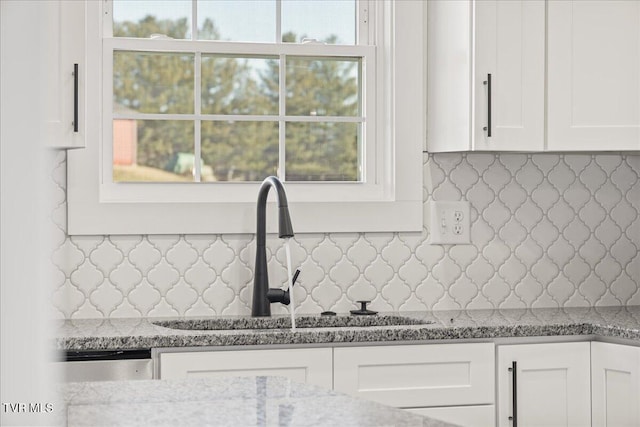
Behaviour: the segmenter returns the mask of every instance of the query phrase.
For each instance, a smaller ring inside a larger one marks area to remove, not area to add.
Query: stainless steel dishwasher
[[[63,382],[95,381],[130,380],[153,379],[153,362],[150,349],[144,350],[112,350],[90,351],[68,351],[64,353],[62,361],[55,364],[59,371],[59,379]]]

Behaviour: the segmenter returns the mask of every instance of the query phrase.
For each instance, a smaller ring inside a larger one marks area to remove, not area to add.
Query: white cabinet
[[[159,358],[160,368],[160,379],[170,379],[231,376],[282,376],[300,382],[322,386],[331,389],[332,385],[332,348],[313,348],[309,349],[244,350],[224,351],[201,351],[161,353]]]
[[[591,342],[592,412],[592,425],[604,427],[631,427],[640,425],[640,347],[634,347],[622,345],[598,342]]]
[[[510,417],[516,417],[518,426],[591,426],[590,395],[590,343],[586,342],[573,343],[531,344],[498,346],[498,426],[510,427],[514,421]]]
[[[85,145],[85,97],[86,67],[85,14],[86,4],[84,0],[51,0],[40,3],[41,13],[41,41],[45,55],[42,62],[46,68],[46,72],[42,73],[41,89],[45,120],[43,137],[45,146],[53,148],[79,148]]]
[[[640,150],[640,1],[576,1],[564,0],[548,2],[548,150]]]
[[[434,0],[428,2],[428,118],[427,143],[429,152],[474,151],[640,151],[640,2],[621,0],[580,0],[458,1]]]
[[[545,34],[545,1],[541,0],[493,1],[470,2],[430,1],[428,8],[428,151],[435,152],[480,150],[489,151],[540,151],[544,149]]]
[[[334,389],[362,398],[401,408],[410,408],[414,411],[426,415],[465,425],[492,425],[494,420],[494,345],[490,343],[476,344],[439,344],[334,348]],[[475,420],[481,424],[467,423],[470,419]]]
[[[498,345],[491,343],[449,343],[254,350],[183,351],[177,352],[159,351],[159,379],[223,376],[283,376],[299,382],[306,382],[467,427],[501,426],[511,427],[515,416],[519,426],[584,426],[621,427],[640,426],[640,347],[596,342],[573,342],[567,343],[516,344]]]
[[[200,351],[169,352],[165,350],[159,350],[159,379],[170,379],[227,376],[257,376],[266,375],[286,377],[296,381],[310,383],[388,405],[407,409],[420,414],[470,427],[493,425],[495,421],[495,360],[493,343],[475,343],[471,344],[437,344],[345,347],[331,348]]]
[[[544,136],[545,42],[545,0],[504,1],[475,1],[475,71],[473,83],[475,115],[473,137],[473,150],[517,150],[538,151],[543,149]]]

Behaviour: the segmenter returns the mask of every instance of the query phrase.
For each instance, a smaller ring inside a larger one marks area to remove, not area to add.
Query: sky
[[[198,5],[198,23],[199,28],[206,17],[211,17],[224,40],[275,42],[276,23],[276,0],[199,0]],[[341,42],[351,44],[355,42],[355,0],[282,0],[282,33],[291,31],[299,35],[304,33],[311,38],[322,40],[332,34],[336,34]],[[159,19],[187,17],[191,20],[192,0],[114,0],[114,21],[137,21],[149,14],[155,15]]]

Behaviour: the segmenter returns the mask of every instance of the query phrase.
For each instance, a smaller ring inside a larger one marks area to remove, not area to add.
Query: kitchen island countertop
[[[237,426],[408,426],[447,427],[452,425],[444,422],[307,384],[297,383],[281,377],[228,377],[212,379],[124,381],[70,383],[62,386],[61,395],[65,409],[61,414],[67,418],[60,423],[71,427],[92,426]]]
[[[393,342],[465,339],[490,339],[515,337],[590,336],[636,341],[640,342],[640,306],[612,307],[558,308],[487,310],[462,310],[380,313],[381,316],[404,316],[431,323],[424,324],[392,326],[299,328],[294,331],[290,329],[182,330],[155,325],[154,321],[168,318],[75,319],[62,321],[55,338],[55,347],[60,350],[80,351],[89,350],[134,349],[169,347],[269,345]],[[228,319],[246,319],[247,316],[236,316]]]

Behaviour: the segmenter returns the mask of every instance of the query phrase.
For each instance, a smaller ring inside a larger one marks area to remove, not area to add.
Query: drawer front
[[[445,344],[334,348],[334,389],[339,391],[392,406],[404,408],[417,407],[494,404],[494,343],[480,343],[478,344]]]
[[[153,361],[150,359],[132,359],[128,360],[79,361],[57,362],[53,364],[55,368],[60,375],[59,380],[63,382],[106,381],[127,380],[145,380],[153,378]]]
[[[439,420],[465,427],[486,427],[495,425],[495,405],[482,405],[480,406],[453,406],[445,407],[415,408],[407,409],[408,411]]]
[[[332,389],[332,354],[330,348],[311,349],[255,350],[160,353],[160,379],[200,378],[207,377],[236,376],[281,376],[300,382],[318,385]]]

